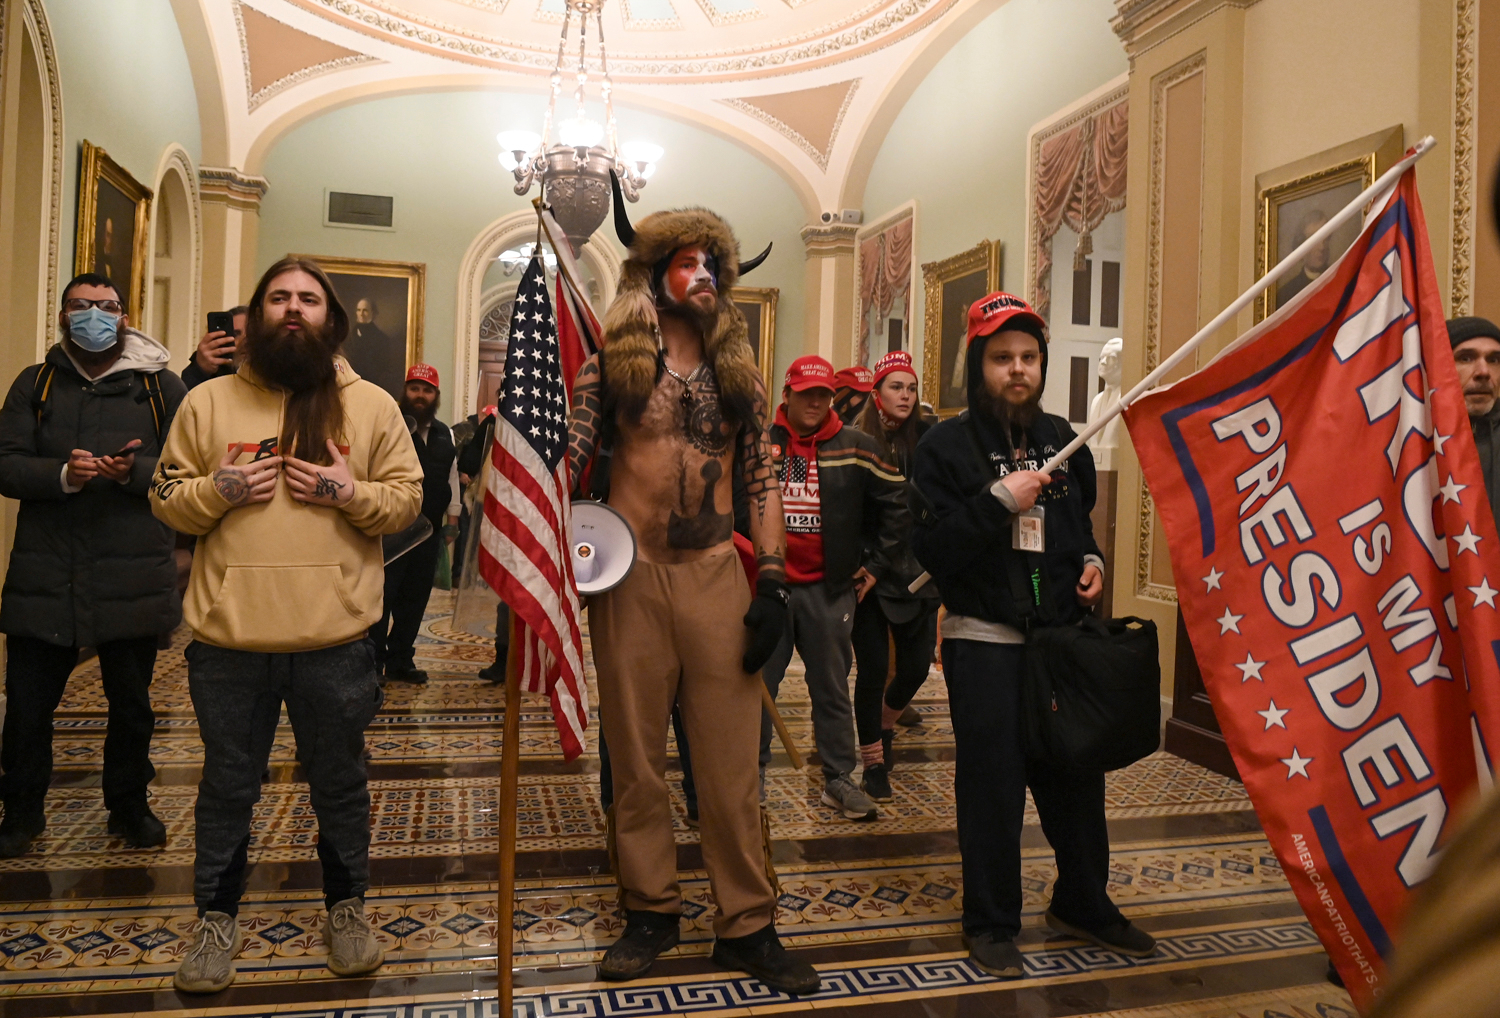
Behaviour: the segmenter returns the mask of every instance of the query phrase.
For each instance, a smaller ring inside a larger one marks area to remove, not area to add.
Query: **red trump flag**
[[[1412,894],[1431,872],[1461,808],[1477,788],[1490,785],[1489,749],[1500,735],[1500,563],[1495,528],[1450,348],[1413,170],[1408,170],[1344,257],[1290,303],[1196,374],[1137,400],[1126,412],[1126,422],[1167,537],[1183,617],[1224,737],[1291,886],[1359,1006],[1371,1005]]]

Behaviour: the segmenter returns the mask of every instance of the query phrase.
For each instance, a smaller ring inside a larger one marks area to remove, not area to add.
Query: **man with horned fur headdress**
[[[615,189],[616,228],[630,253],[622,269],[619,295],[605,316],[605,350],[585,363],[575,384],[568,459],[575,486],[603,447],[612,447],[607,502],[630,521],[639,557],[624,584],[589,601],[589,621],[599,685],[601,722],[613,772],[615,846],[627,929],[599,964],[601,978],[619,980],[642,977],[660,952],[676,945],[682,904],[665,773],[666,724],[676,702],[693,749],[705,865],[716,902],[714,960],[752,974],[775,989],[794,994],[817,992],[819,974],[781,948],[774,925],[777,898],[762,837],[757,761],[761,711],[761,667],[779,642],[786,621],[785,536],[780,495],[765,437],[767,395],[748,340],[745,319],[728,298],[729,286],[765,257],[741,264],[735,235],[720,217],[700,207],[655,213],[632,228]],[[753,599],[733,543],[732,471],[744,480],[759,574]]]

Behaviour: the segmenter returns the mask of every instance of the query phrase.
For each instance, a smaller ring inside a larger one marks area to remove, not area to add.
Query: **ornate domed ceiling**
[[[800,194],[809,219],[859,201],[864,176],[891,120],[922,76],[965,30],[1007,0],[603,0],[603,28],[617,105],[652,110],[704,127],[739,143],[782,173]],[[194,67],[199,82],[211,74],[222,101],[223,125],[205,124],[205,160],[256,173],[276,140],[289,129],[327,109],[385,95],[448,89],[506,88],[543,93],[558,52],[564,0],[179,0],[174,4],[190,50],[209,51]],[[590,23],[589,72],[598,74],[596,28]],[[576,19],[568,56],[576,54]]]

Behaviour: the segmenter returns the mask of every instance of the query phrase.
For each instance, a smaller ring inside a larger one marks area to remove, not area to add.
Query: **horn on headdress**
[[[624,198],[616,172],[611,168],[610,177],[612,187],[614,223],[618,239],[628,249],[633,245],[635,238],[635,230],[624,207]]]
[[[773,243],[768,243],[767,247],[758,255],[747,261],[743,261],[739,263],[738,274],[742,276],[752,271],[763,263],[768,256],[772,249]]]

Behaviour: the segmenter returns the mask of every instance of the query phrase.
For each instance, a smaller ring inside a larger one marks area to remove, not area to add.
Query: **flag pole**
[[[580,301],[584,292],[580,270],[572,251],[571,244],[552,214],[550,208],[539,197],[532,200],[537,210],[540,225],[556,256],[559,270],[565,281],[564,292],[578,328],[588,334],[596,347],[600,345],[600,337],[594,334],[588,318],[576,304]]]
[[[1121,396],[1094,421],[1089,424],[1067,445],[1040,468],[1039,472],[1049,474],[1073,455],[1095,434],[1194,352],[1197,347],[1251,304],[1266,288],[1275,284],[1290,273],[1313,247],[1324,241],[1375,198],[1393,187],[1407,170],[1437,145],[1434,137],[1430,135],[1422,139],[1409,154],[1388,169],[1383,175],[1243,293],[1125,394]],[[931,579],[931,573],[925,572],[909,585],[908,590],[914,593]]]
[[[498,902],[496,939],[499,998],[498,1014],[503,1018],[512,1016],[515,874],[518,762],[521,699],[519,686],[518,639],[515,612],[508,612],[508,641],[505,682],[506,691],[501,762],[501,782],[498,809]]]

